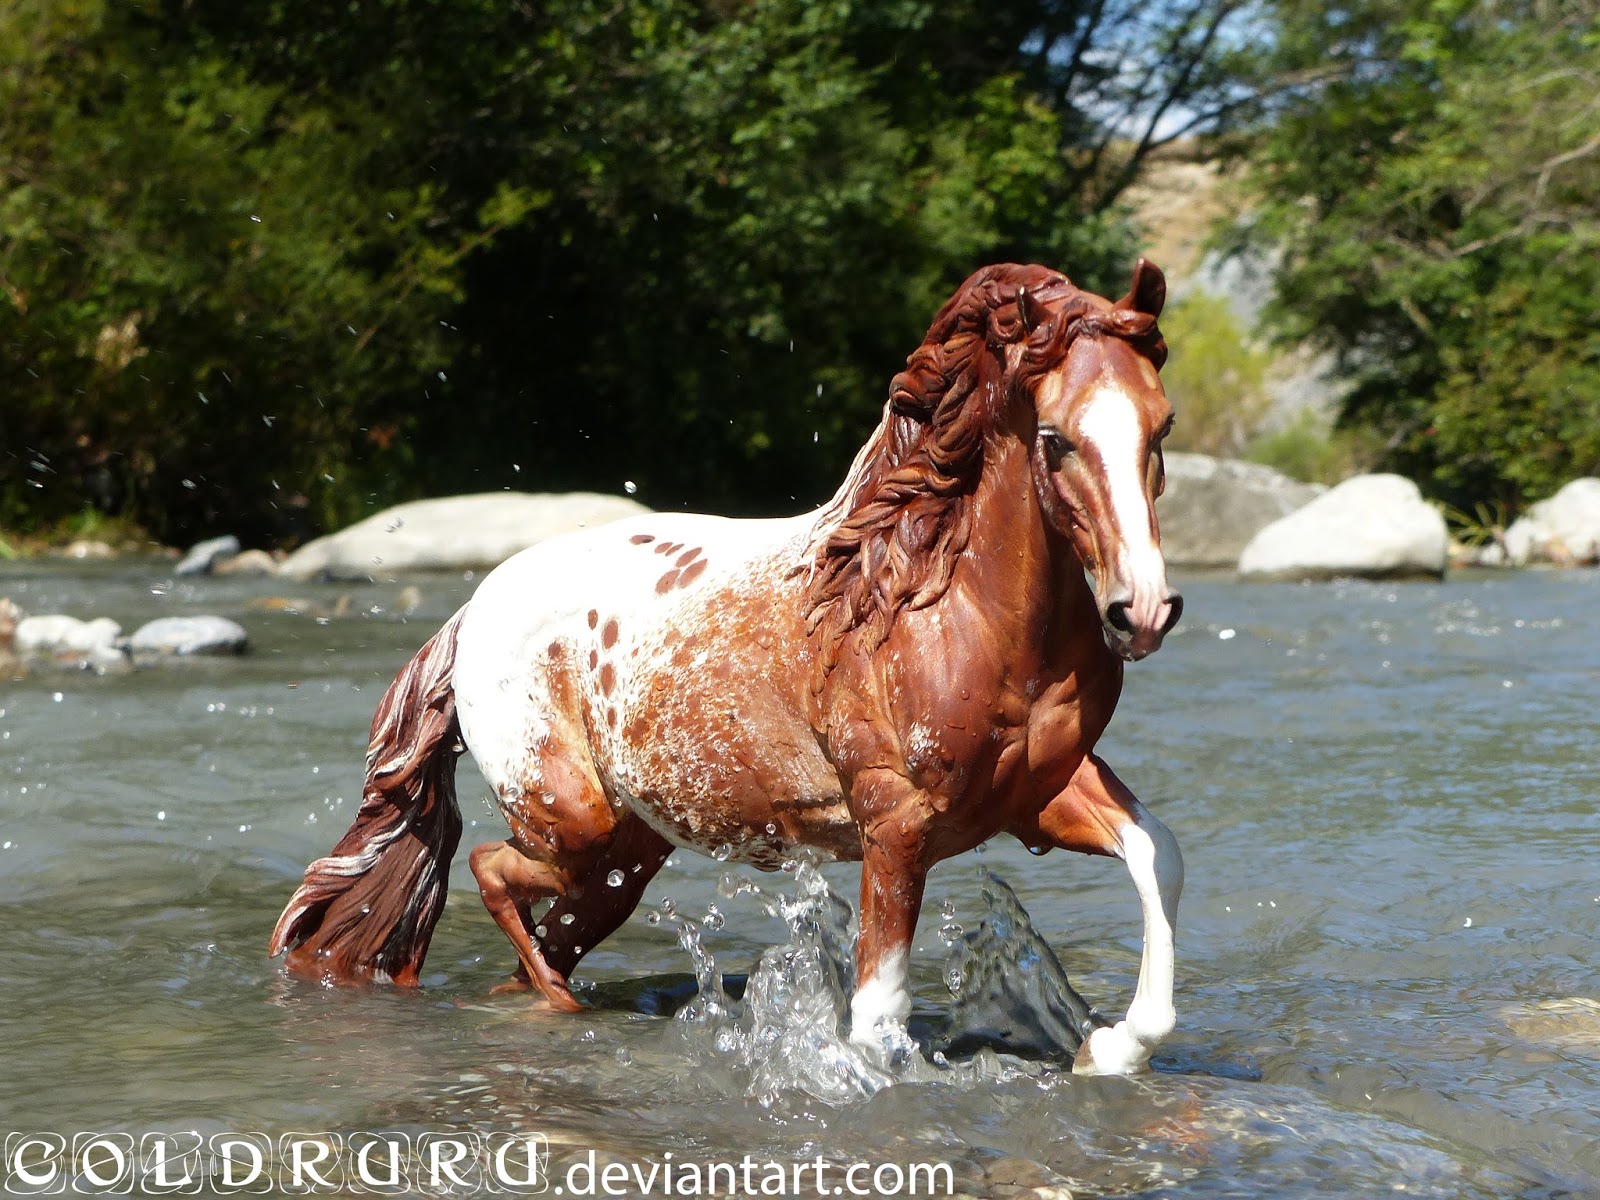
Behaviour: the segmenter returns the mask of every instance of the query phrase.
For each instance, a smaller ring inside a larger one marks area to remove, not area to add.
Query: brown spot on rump
[[[608,662],[601,667],[600,674],[600,685],[603,693],[609,696],[613,691],[615,684],[615,670],[613,665]]]
[[[614,617],[607,620],[602,632],[602,646],[607,649],[613,647],[618,639],[619,633],[619,625],[617,619]]]
[[[590,629],[596,628],[599,620],[598,610],[590,609],[587,615],[588,625]]]
[[[688,550],[678,557],[675,564],[680,567],[685,567],[701,554],[700,548],[696,547]]]
[[[664,554],[671,553],[674,544],[669,542],[663,542],[655,545],[654,552],[658,554]]]
[[[598,664],[598,651],[592,648],[589,654],[589,668],[592,670],[596,668]]]
[[[637,534],[630,537],[630,542],[635,545],[645,545],[655,541],[655,535],[645,534]]]
[[[547,648],[547,655],[553,661],[559,660],[562,656],[563,650],[561,643],[557,640],[550,643]]]
[[[618,715],[617,711],[615,707],[608,707],[607,714],[607,726],[614,729],[617,725]]]
[[[656,593],[664,595],[676,586],[680,572],[673,569],[659,578],[655,586]]]
[[[689,585],[703,573],[707,566],[709,560],[701,559],[683,568],[678,581],[678,586],[685,587]]]

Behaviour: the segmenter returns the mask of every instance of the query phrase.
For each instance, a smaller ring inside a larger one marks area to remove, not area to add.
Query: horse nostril
[[[1132,624],[1129,615],[1130,604],[1125,601],[1113,601],[1107,607],[1105,617],[1106,621],[1112,628],[1125,633],[1133,633]]]
[[[1178,623],[1183,613],[1184,603],[1182,595],[1174,592],[1166,599],[1169,606],[1169,614],[1161,629],[1163,636],[1171,631]]]

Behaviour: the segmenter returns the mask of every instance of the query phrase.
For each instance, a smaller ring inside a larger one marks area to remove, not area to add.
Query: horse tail
[[[292,972],[327,983],[391,982],[414,987],[447,895],[449,865],[463,831],[455,794],[456,759],[462,751],[452,680],[462,608],[409,662],[383,696],[372,723],[362,801],[354,823],[328,856],[313,861],[273,930],[269,954],[288,952],[285,966]]]

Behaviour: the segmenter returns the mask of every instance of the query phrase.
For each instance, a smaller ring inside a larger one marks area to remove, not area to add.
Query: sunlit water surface
[[[1190,579],[1186,622],[1157,657],[1135,668],[1102,753],[1179,835],[1189,865],[1179,942],[1179,1030],[1141,1079],[1075,1079],[1053,1046],[1071,1038],[1047,945],[1088,1000],[1115,1016],[1130,998],[1140,951],[1137,903],[1120,864],[998,843],[934,872],[913,961],[918,1052],[872,1063],[837,1037],[849,913],[826,890],[853,897],[852,869],[762,876],[679,851],[636,915],[581,968],[589,1013],[565,1019],[532,1013],[520,995],[488,995],[512,963],[459,858],[421,993],[330,991],[287,979],[264,955],[267,934],[307,860],[327,850],[354,814],[370,712],[393,673],[471,590],[470,580],[421,580],[422,607],[402,619],[398,585],[296,588],[308,612],[252,608],[284,584],[171,580],[158,562],[89,567],[29,563],[0,566],[0,590],[30,611],[114,616],[128,629],[157,614],[216,611],[248,626],[253,654],[113,677],[60,672],[0,685],[0,1130],[537,1131],[551,1138],[555,1168],[595,1150],[601,1162],[739,1158],[952,1164],[958,1192],[980,1195],[1290,1196],[1528,1196],[1600,1194],[1600,830],[1592,765],[1600,710],[1599,580],[1592,572],[1457,579],[1442,585],[1249,586]],[[504,836],[469,760],[463,760],[464,846]],[[318,619],[344,593],[348,615]]]

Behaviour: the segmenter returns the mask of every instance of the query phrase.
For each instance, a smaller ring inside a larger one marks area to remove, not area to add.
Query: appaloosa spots
[[[699,547],[695,547],[686,551],[676,559],[675,565],[681,568],[687,566],[700,555],[701,551]]]
[[[616,644],[619,634],[619,624],[617,619],[614,617],[607,620],[602,631],[602,647],[609,650]]]
[[[594,649],[590,649],[588,664],[591,671],[595,669],[598,665],[598,651]]]
[[[708,560],[700,559],[683,568],[679,577],[677,586],[685,587],[694,582],[704,571],[708,564]]]
[[[645,545],[649,544],[655,540],[655,535],[647,534],[637,534],[630,537],[630,542],[635,545]]]
[[[599,615],[597,609],[590,609],[587,616],[588,627],[592,630],[597,627],[599,620]]]
[[[600,669],[600,684],[602,692],[608,696],[613,692],[615,685],[615,667],[608,661]]]

